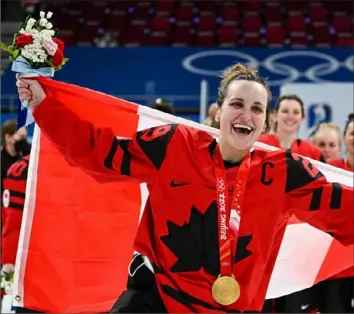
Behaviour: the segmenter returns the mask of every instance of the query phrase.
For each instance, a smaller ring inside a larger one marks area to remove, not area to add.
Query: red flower
[[[56,67],[61,65],[64,59],[64,55],[62,50],[60,48],[59,50],[59,45],[58,48],[54,56],[52,58],[52,62],[55,67],[56,65]]]
[[[16,45],[20,47],[24,47],[26,45],[31,44],[33,43],[33,39],[32,36],[23,34],[21,34],[21,35],[17,37],[16,41]]]
[[[53,41],[58,45],[58,49],[64,51],[64,42],[61,40],[57,38],[53,38]]]
[[[52,62],[54,66],[60,66],[62,63],[64,59],[64,53],[63,55],[64,47],[64,42],[57,38],[53,38],[53,40],[58,46],[57,50],[55,54],[52,58]]]

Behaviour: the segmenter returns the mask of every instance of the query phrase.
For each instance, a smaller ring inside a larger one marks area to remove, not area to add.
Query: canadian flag
[[[39,129],[35,127],[27,186],[27,193],[15,271],[14,306],[22,306],[47,312],[107,312],[125,287],[127,276],[127,268],[133,253],[133,241],[140,216],[148,195],[145,184],[126,182],[100,184],[82,171],[69,165]],[[353,266],[353,247],[344,247],[327,234],[293,219],[287,227],[268,290],[267,298],[279,297],[306,288],[339,272]],[[169,115],[120,99],[80,87],[46,79],[39,78],[45,89],[64,103],[72,104],[71,109],[83,118],[103,127],[110,126],[118,136],[129,138],[135,132],[149,127],[171,123],[181,123],[203,130],[217,137],[219,131],[191,121]],[[312,161],[325,175],[329,181],[334,181],[353,186],[353,174],[318,162]],[[237,212],[232,212],[231,224],[237,227],[238,221]],[[275,150],[275,148],[256,143],[255,148]]]

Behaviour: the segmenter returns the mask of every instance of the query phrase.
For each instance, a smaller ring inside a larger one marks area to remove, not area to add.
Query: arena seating
[[[85,1],[64,1],[56,0],[48,9],[54,12],[63,38],[68,45],[92,45],[93,41],[108,32],[113,38],[117,45],[126,46],[142,45],[149,46],[215,46],[315,46],[353,46],[353,9],[351,1],[340,0],[332,1],[275,1],[269,0],[265,1],[257,0],[231,1],[224,0],[192,1],[159,0],[155,1],[112,1],[96,0],[89,3]]]

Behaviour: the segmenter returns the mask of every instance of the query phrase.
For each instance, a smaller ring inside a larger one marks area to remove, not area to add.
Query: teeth
[[[236,123],[238,124],[233,124],[233,127],[236,128],[244,128],[250,131],[254,130],[253,129],[252,127],[246,125],[240,124]]]

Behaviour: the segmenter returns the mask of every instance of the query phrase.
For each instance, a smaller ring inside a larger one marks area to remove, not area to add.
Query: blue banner
[[[69,62],[55,75],[55,79],[76,84],[121,97],[142,104],[150,104],[155,97],[164,96],[173,100],[176,107],[195,108],[199,107],[200,84],[203,79],[207,80],[209,85],[209,98],[210,102],[214,101],[217,93],[217,88],[220,82],[220,71],[237,62],[258,65],[262,76],[267,77],[274,98],[278,98],[280,86],[287,83],[296,82],[352,82],[353,76],[354,54],[351,48],[294,49],[262,48],[247,49],[213,48],[209,49],[191,48],[101,48],[72,47],[66,49],[66,56],[70,58]],[[7,105],[11,95],[16,94],[15,75],[8,69],[2,77],[2,104]]]

